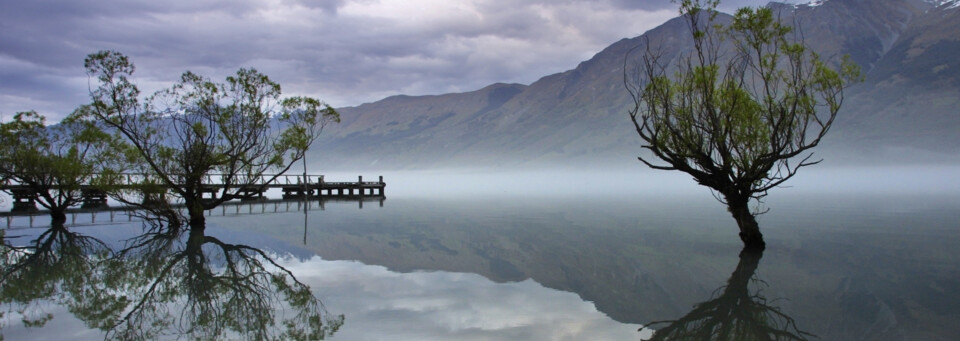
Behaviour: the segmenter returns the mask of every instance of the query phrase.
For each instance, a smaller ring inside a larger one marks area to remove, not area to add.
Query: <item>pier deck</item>
[[[216,175],[209,175],[202,188],[203,194],[214,200],[218,194],[223,195],[227,190],[240,192],[239,196],[232,197],[231,200],[237,199],[241,201],[258,201],[269,200],[265,195],[269,189],[281,189],[283,199],[312,198],[350,200],[359,200],[367,198],[385,198],[385,183],[381,175],[377,181],[364,181],[361,175],[356,182],[327,182],[324,175],[271,175],[267,174],[244,182],[244,186],[227,185]],[[29,215],[39,211],[36,205],[37,192],[29,186],[13,183],[2,183],[0,190],[11,194],[13,201],[11,214]],[[81,209],[95,209],[108,207],[107,194],[93,185],[81,185],[82,201]],[[123,174],[119,188],[138,189],[147,177],[141,174]],[[144,192],[144,200],[158,200],[158,194]]]

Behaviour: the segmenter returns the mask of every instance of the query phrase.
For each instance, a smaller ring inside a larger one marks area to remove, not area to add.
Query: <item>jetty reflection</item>
[[[712,299],[696,304],[693,310],[676,320],[650,322],[640,329],[655,329],[654,334],[648,340],[805,340],[814,335],[799,330],[793,318],[784,313],[764,297],[760,288],[751,291],[749,287],[752,282],[759,286],[765,284],[756,278],[755,273],[763,254],[763,250],[751,250],[745,249],[740,253],[738,265],[725,285],[717,289]]]
[[[27,243],[16,240],[23,237],[3,235],[2,256],[3,276],[0,280],[0,313],[23,320],[23,327],[41,327],[54,318],[44,307],[55,305],[65,307],[68,312],[89,326],[101,330],[107,339],[148,340],[172,336],[189,339],[275,339],[308,340],[322,339],[335,333],[343,323],[345,316],[330,314],[310,288],[280,264],[277,256],[251,246],[226,242],[200,229],[193,229],[152,216],[144,218],[142,232],[112,248],[99,239],[80,234],[61,224],[51,226]]]

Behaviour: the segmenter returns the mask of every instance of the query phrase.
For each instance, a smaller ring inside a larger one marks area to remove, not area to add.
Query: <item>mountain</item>
[[[309,159],[321,163],[324,169],[384,169],[481,166],[493,167],[574,166],[634,166],[641,144],[626,114],[631,100],[623,85],[624,58],[630,50],[649,41],[658,42],[668,56],[675,56],[690,46],[688,29],[682,18],[675,18],[637,37],[620,40],[568,71],[544,77],[530,85],[494,84],[472,92],[427,96],[396,96],[354,107],[340,108],[343,123],[328,130]],[[837,60],[846,53],[864,69],[865,81],[848,89],[839,119],[821,149],[824,153],[855,161],[886,160],[908,154],[908,158],[957,158],[954,154],[960,147],[960,59],[960,4],[956,0],[942,1],[905,0],[826,0],[803,5],[769,3],[786,22],[796,23],[806,42],[826,60]]]
[[[913,17],[867,75],[865,83],[852,89],[845,120],[841,126],[843,133],[848,140],[857,144],[876,145],[942,152],[956,152],[960,145],[960,77],[960,9],[954,3],[949,2],[922,12],[912,13]]]

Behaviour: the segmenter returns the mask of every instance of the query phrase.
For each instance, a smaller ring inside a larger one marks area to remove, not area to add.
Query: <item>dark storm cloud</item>
[[[604,0],[600,1],[442,0],[338,0],[334,1],[278,0],[209,1],[191,0],[151,1],[36,1],[0,0],[0,114],[8,118],[16,111],[33,109],[57,119],[86,101],[87,79],[81,64],[87,54],[104,49],[117,50],[131,57],[137,68],[135,79],[145,94],[169,85],[186,69],[220,80],[240,67],[255,67],[281,83],[286,94],[314,95],[336,106],[354,105],[396,94],[430,94],[474,90],[495,82],[530,83],[543,76],[572,68],[620,38],[636,36],[675,15],[675,5],[666,0],[650,1]]]

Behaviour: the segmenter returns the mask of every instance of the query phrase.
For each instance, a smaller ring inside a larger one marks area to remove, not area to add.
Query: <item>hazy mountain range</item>
[[[663,42],[664,51],[671,55],[689,48],[689,30],[682,18],[675,18],[637,37],[618,41],[571,70],[546,76],[531,84],[493,84],[475,91],[431,96],[396,96],[354,107],[340,108],[342,123],[327,130],[307,160],[325,169],[381,169],[486,166],[491,167],[633,165],[640,143],[626,113],[631,101],[623,85],[624,59],[628,51],[646,41]],[[847,53],[864,69],[865,81],[848,89],[839,118],[818,153],[845,162],[883,163],[892,159],[920,161],[956,160],[960,144],[960,5],[956,0],[940,1],[912,0],[825,0],[803,5],[770,3],[786,21],[798,24],[808,45],[828,59],[834,60]]]

